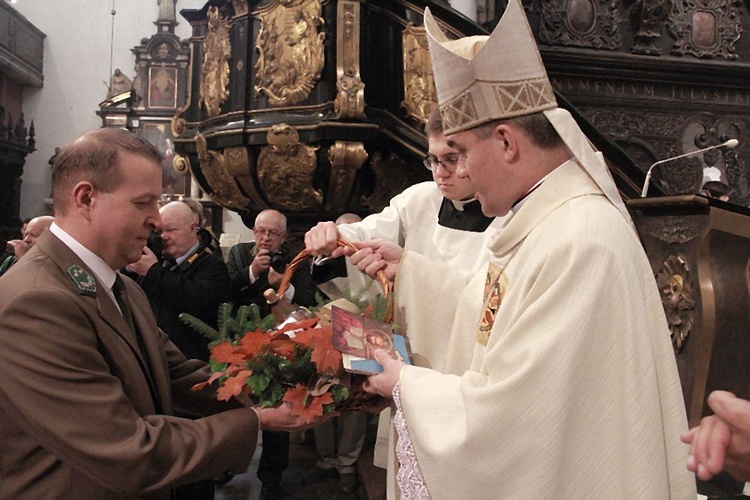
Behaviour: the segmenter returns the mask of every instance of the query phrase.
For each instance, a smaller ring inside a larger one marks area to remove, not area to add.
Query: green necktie
[[[141,336],[135,327],[132,311],[128,305],[127,294],[124,282],[118,273],[112,288],[113,294],[125,320],[136,339],[142,356],[144,365],[142,367],[146,376],[147,381],[157,413],[162,412],[161,406],[154,383],[152,379],[147,354]]]
[[[131,331],[135,334],[142,352],[143,350],[141,343],[140,336],[137,334],[134,323],[132,312],[128,305],[126,288],[120,275],[118,273],[112,287],[112,291],[123,316]]]

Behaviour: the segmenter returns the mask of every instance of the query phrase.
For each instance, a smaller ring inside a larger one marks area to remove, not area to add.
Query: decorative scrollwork
[[[365,103],[364,98],[364,91],[365,85],[361,80],[359,64],[360,53],[359,46],[360,33],[359,28],[359,2],[340,0],[338,3],[337,30],[337,87],[338,93],[334,102],[334,108],[337,118],[362,118],[364,114]]]
[[[262,188],[266,196],[274,203],[284,208],[292,210],[301,210],[313,208],[321,205],[323,200],[322,192],[313,188],[313,179],[317,166],[316,147],[300,144],[298,132],[288,124],[282,123],[273,126],[267,135],[269,145],[263,148],[258,159],[258,177]]]
[[[622,44],[622,38],[619,26],[622,22],[619,12],[619,2],[612,0],[549,0],[542,3],[542,22],[539,29],[539,36],[542,41],[551,45],[556,45],[614,50],[619,48]]]
[[[654,55],[660,55],[660,51],[656,44],[661,37],[661,32],[671,7],[671,0],[637,0],[629,9],[630,16],[633,32],[634,43],[630,51],[637,54]]]
[[[693,281],[689,267],[684,256],[672,254],[663,264],[656,276],[657,283],[670,330],[674,349],[678,352],[682,350],[692,328],[695,318],[695,310],[696,302],[693,296]]]
[[[737,60],[735,45],[739,39],[742,31],[741,19],[744,14],[743,3],[739,0],[683,0],[675,2],[668,22],[668,28],[675,39],[671,53],[681,56],[688,54],[701,58],[723,58],[729,60]]]
[[[209,185],[203,187],[216,202],[234,210],[244,210],[248,205],[250,200],[242,194],[229,171],[227,161],[223,154],[208,149],[205,137],[199,133],[196,137],[195,141],[197,154],[200,162],[201,172]]]
[[[325,210],[329,213],[340,214],[346,210],[346,205],[352,189],[356,173],[362,166],[369,156],[362,142],[353,142],[337,141],[329,148],[328,157],[331,164],[330,180]]]
[[[256,39],[255,47],[260,54],[256,65],[258,84],[254,87],[256,92],[266,94],[270,106],[281,106],[299,103],[307,98],[321,74],[325,62],[324,53],[325,33],[320,30],[325,21],[321,16],[322,8],[320,0],[286,0],[256,14],[261,23]]]
[[[175,154],[172,160],[172,164],[173,170],[179,174],[184,175],[188,175],[190,172],[190,162],[188,158],[179,154]]]
[[[426,35],[424,27],[416,27],[410,22],[402,32],[404,75],[404,100],[402,104],[406,109],[408,114],[422,123],[426,123],[427,119],[432,111],[437,105],[437,98],[431,62],[428,50]]]
[[[219,114],[221,106],[228,98],[230,93],[227,89],[230,71],[229,64],[231,53],[231,46],[229,36],[229,21],[221,17],[218,7],[209,7],[207,30],[203,44],[204,55],[201,70],[200,102],[204,107],[209,118]]]

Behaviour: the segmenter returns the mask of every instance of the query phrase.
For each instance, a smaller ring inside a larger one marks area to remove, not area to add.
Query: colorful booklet
[[[374,352],[378,349],[384,349],[395,359],[399,359],[405,363],[411,364],[409,348],[407,341],[403,335],[394,334],[390,325],[358,314],[352,313],[333,305],[331,309],[331,322],[333,337],[333,347],[343,353],[342,359],[345,370],[356,373],[372,374],[382,372],[382,368],[374,359]]]

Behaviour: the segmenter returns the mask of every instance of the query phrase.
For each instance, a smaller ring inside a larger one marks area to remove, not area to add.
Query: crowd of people
[[[511,0],[492,35],[449,40],[426,8],[425,21],[439,104],[424,127],[429,146],[423,163],[434,179],[405,189],[381,212],[362,218],[352,214],[314,226],[304,235],[304,246],[315,259],[298,269],[282,298],[299,306],[315,306],[317,285],[343,279],[353,292],[369,298],[377,291],[371,278],[381,271],[394,281],[394,321],[406,332],[414,358],[411,366],[376,350],[383,372],[369,377],[364,388],[392,403],[380,416],[377,462],[388,470],[387,498],[696,498],[695,476],[704,481],[726,469],[739,480],[750,480],[750,403],[725,392],[714,392],[707,401],[714,413],[689,431],[668,329],[651,268],[607,167],[568,112],[558,107],[520,0]],[[204,220],[200,204],[185,200],[160,205],[162,156],[153,146],[128,131],[108,127],[86,133],[58,153],[52,169],[53,215],[28,220],[21,239],[11,241],[0,271],[0,498],[212,498],[216,483],[247,470],[261,432],[263,447],[257,472],[264,500],[282,497],[282,474],[289,464],[289,433],[309,426],[283,406],[259,409],[238,399],[222,403],[209,391],[191,391],[192,386],[209,378],[208,340],[179,320],[186,312],[215,327],[220,303],[255,304],[268,314],[264,291],[278,288],[290,260],[300,249],[290,244],[285,214],[269,208],[257,214],[252,229],[255,241],[231,247],[226,264]],[[335,476],[344,494],[358,490],[357,469],[368,419],[367,412],[350,412],[313,422],[318,461],[304,482]],[[338,246],[341,238],[353,242],[356,248]]]

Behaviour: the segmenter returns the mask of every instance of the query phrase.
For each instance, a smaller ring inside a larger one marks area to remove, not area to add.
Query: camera
[[[149,236],[146,245],[156,256],[159,261],[163,260],[162,259],[163,245],[163,241],[159,233],[155,231],[152,231]]]
[[[276,272],[280,274],[284,273],[287,265],[291,262],[291,258],[285,251],[281,250],[277,250],[270,253],[271,260],[270,263],[271,268]]]

